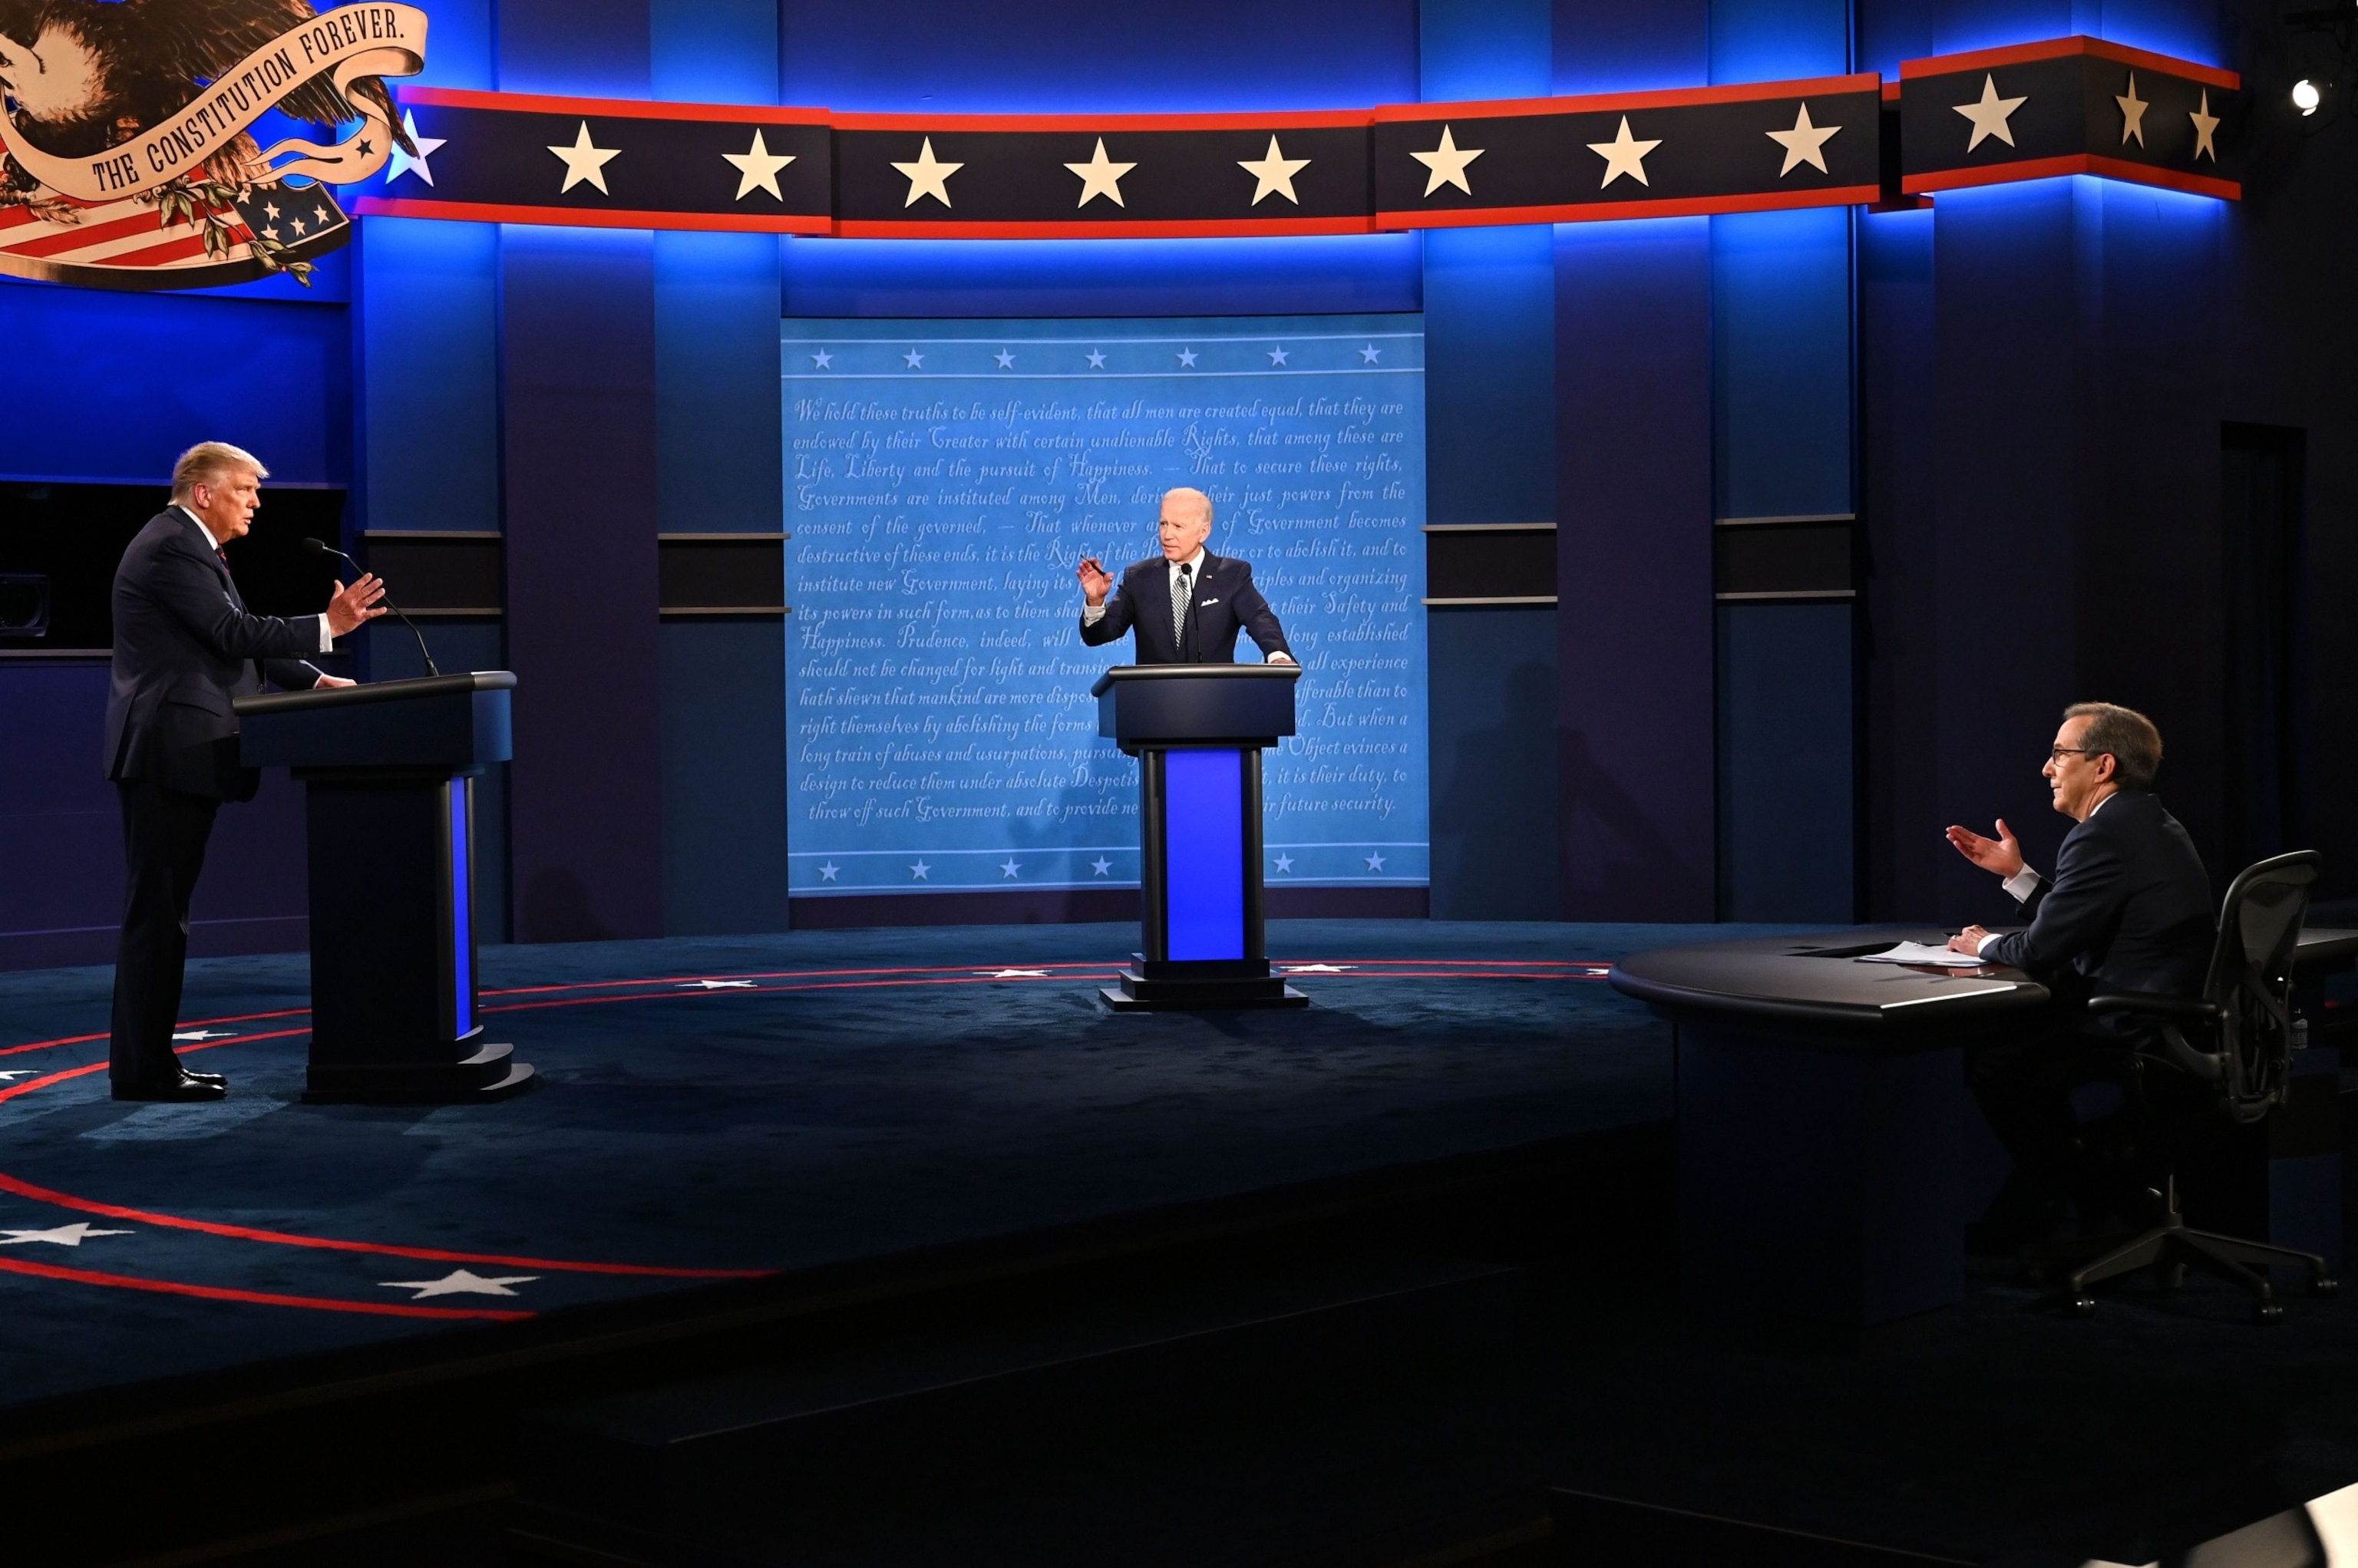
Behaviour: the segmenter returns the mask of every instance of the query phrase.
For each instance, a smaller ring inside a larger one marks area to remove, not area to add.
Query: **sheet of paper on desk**
[[[1952,968],[1980,967],[1981,960],[1972,956],[1953,951],[1943,946],[1933,946],[1911,942],[1901,942],[1887,952],[1858,956],[1857,962],[1938,966]]]

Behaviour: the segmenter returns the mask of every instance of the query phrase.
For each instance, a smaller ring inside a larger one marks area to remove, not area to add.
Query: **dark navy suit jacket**
[[[2065,836],[2052,878],[2041,883],[2026,905],[2033,919],[2026,930],[2002,936],[1982,949],[1989,961],[2021,968],[2044,980],[2063,979],[2078,994],[2123,991],[2195,995],[2201,992],[2216,934],[2208,875],[2188,834],[2148,791],[2122,789]]]
[[[126,549],[114,582],[112,679],[106,715],[104,761],[110,780],[156,778],[169,788],[223,800],[251,799],[260,776],[239,763],[233,698],[260,692],[263,676],[288,689],[308,689],[320,673],[297,656],[319,651],[319,617],[265,618],[247,613],[228,570],[191,515],[174,505],[149,521]]]
[[[1161,556],[1129,566],[1105,606],[1105,614],[1093,624],[1084,620],[1080,628],[1083,643],[1095,647],[1119,639],[1126,632],[1135,631],[1136,663],[1233,663],[1238,632],[1247,633],[1264,654],[1290,651],[1278,618],[1252,581],[1249,563],[1206,552],[1196,579],[1184,644],[1174,639],[1168,560]]]

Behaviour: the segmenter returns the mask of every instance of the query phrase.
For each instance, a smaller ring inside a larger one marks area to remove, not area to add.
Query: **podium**
[[[490,763],[510,759],[512,673],[499,670],[239,698],[242,761],[248,766],[288,765],[306,787],[313,1028],[305,1099],[311,1102],[429,1103],[474,1100],[514,1093],[533,1078],[532,1065],[512,1061],[512,1045],[484,1044],[477,1012],[472,782]]]
[[[1100,996],[1116,1011],[1300,1007],[1309,1000],[1270,971],[1264,934],[1261,750],[1295,732],[1294,685],[1301,673],[1295,665],[1178,664],[1111,667],[1092,687],[1099,704],[1099,731],[1141,762],[1141,953]]]

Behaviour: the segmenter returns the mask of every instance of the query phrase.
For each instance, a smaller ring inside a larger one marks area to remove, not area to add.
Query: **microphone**
[[[440,672],[417,628],[390,598],[388,593],[384,599],[385,607],[413,633],[428,676],[439,676]],[[360,564],[348,555],[329,546],[316,537],[307,537],[301,541],[303,547],[314,554],[333,557],[360,569]]]

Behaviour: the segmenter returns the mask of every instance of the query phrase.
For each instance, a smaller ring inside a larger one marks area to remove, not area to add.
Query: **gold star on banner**
[[[1085,207],[1090,200],[1102,196],[1109,198],[1118,206],[1126,206],[1119,184],[1120,179],[1137,167],[1135,163],[1109,162],[1103,138],[1098,137],[1092,159],[1086,163],[1066,163],[1065,167],[1083,180],[1083,189],[1076,207]]]
[[[619,149],[601,149],[593,146],[585,119],[580,123],[576,143],[571,146],[549,146],[547,149],[566,164],[567,174],[560,189],[560,195],[585,182],[593,185],[600,193],[611,194],[602,173],[603,166],[619,155]]]
[[[1423,196],[1430,197],[1445,184],[1454,186],[1466,194],[1472,194],[1466,169],[1471,161],[1482,156],[1485,149],[1475,148],[1460,149],[1454,144],[1451,126],[1444,124],[1437,148],[1429,152],[1412,152],[1410,156],[1426,167],[1430,172]]]
[[[2200,108],[2189,114],[2196,135],[2196,150],[2194,156],[2198,159],[2207,154],[2214,164],[2218,161],[2212,134],[2221,123],[2220,117],[2212,114],[2208,108],[2206,88],[2201,93]]]
[[[2142,115],[2149,104],[2137,97],[2134,70],[2128,74],[2126,93],[2115,96],[2124,116],[2121,142],[2125,146],[2133,135],[2142,148],[2146,144],[2142,127]]]
[[[1772,130],[1764,134],[1785,148],[1785,157],[1779,171],[1780,178],[1806,161],[1823,173],[1830,172],[1823,155],[1824,143],[1843,128],[1837,125],[1813,126],[1805,101],[1800,105],[1793,129],[1782,131]]]
[[[892,163],[892,168],[910,180],[910,189],[903,207],[911,207],[922,196],[929,196],[938,200],[946,208],[952,205],[946,191],[946,178],[964,167],[962,163],[937,162],[927,136],[923,141],[919,158],[914,163]]]
[[[1606,158],[1606,168],[1599,189],[1606,188],[1617,178],[1626,175],[1642,185],[1650,185],[1642,163],[1645,156],[1662,144],[1660,139],[1639,141],[1632,137],[1628,115],[1621,116],[1616,140],[1606,144],[1588,144],[1589,149]]]
[[[1270,194],[1281,194],[1289,201],[1300,205],[1293,183],[1293,176],[1309,166],[1310,159],[1287,159],[1281,151],[1278,138],[1272,134],[1265,158],[1259,161],[1238,160],[1238,167],[1256,178],[1257,185],[1251,204],[1256,206]]]
[[[1954,112],[1966,118],[1974,126],[1967,151],[1972,152],[1986,138],[1995,136],[2010,146],[2016,145],[2008,124],[2010,114],[2027,101],[2027,97],[2000,98],[1995,87],[1994,75],[1985,72],[1984,93],[1976,103],[1953,106]]]
[[[778,171],[795,161],[795,155],[772,155],[766,147],[763,131],[758,127],[753,134],[751,148],[744,154],[721,154],[722,157],[740,171],[741,178],[734,198],[741,200],[755,189],[761,189],[783,202],[783,196],[776,178]]]

